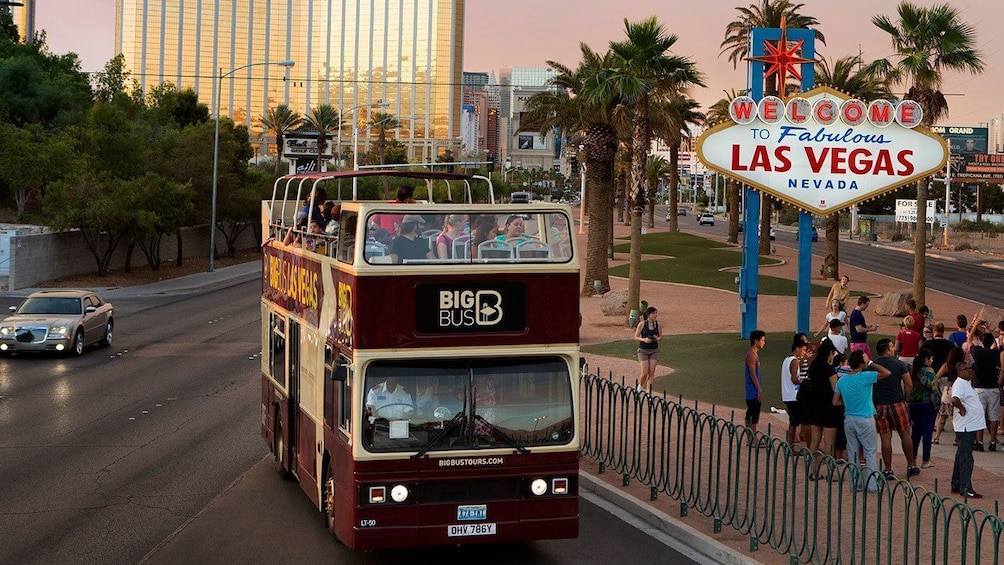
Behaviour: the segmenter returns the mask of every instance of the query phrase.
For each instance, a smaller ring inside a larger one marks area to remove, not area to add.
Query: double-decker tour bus
[[[465,174],[393,171],[346,171],[293,175],[278,179],[272,200],[263,202],[262,369],[261,435],[274,454],[279,474],[295,479],[323,516],[330,530],[348,547],[362,549],[446,545],[577,537],[578,530],[579,263],[568,206],[540,202],[488,204],[433,203],[432,183],[464,184],[464,201],[471,202],[471,182],[488,180]],[[428,200],[415,203],[342,201],[337,218],[337,235],[313,225],[316,188],[340,179],[384,174],[391,181],[425,179]],[[487,201],[495,202],[489,181]]]

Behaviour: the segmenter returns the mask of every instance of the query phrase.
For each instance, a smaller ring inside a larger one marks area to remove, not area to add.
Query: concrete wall
[[[95,259],[84,243],[84,239],[79,231],[18,235],[11,239],[10,252],[10,270],[7,278],[0,277],[0,290],[14,290],[31,287],[41,282],[66,276],[93,273],[97,271]],[[208,256],[209,243],[208,225],[182,229],[184,257]],[[161,242],[161,258],[164,263],[176,260],[176,240],[174,234],[163,238]],[[239,249],[257,248],[253,226],[241,234],[237,245]],[[126,244],[119,244],[109,265],[112,270],[121,269],[125,263]],[[143,267],[147,263],[138,247],[134,252],[132,261],[133,267]],[[225,242],[218,232],[215,243],[219,254],[225,252]]]

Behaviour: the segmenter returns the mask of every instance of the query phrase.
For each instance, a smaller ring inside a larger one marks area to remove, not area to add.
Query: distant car
[[[688,211],[684,208],[678,208],[677,215],[678,216],[686,216]],[[670,221],[671,217],[671,211],[667,210],[667,211],[665,218],[666,222]]]
[[[700,225],[705,225],[705,224],[709,225],[714,226],[715,222],[714,216],[710,213],[706,212],[700,215],[698,220]]]
[[[19,307],[11,307],[12,315],[0,322],[0,355],[9,355],[14,352],[58,352],[78,356],[82,354],[86,346],[92,344],[108,346],[112,343],[114,323],[112,304],[104,301],[96,293],[83,290],[53,290],[31,293]]]
[[[814,242],[818,242],[818,232],[816,227],[812,225],[811,230],[811,241]],[[795,235],[797,241],[799,238],[799,233],[797,229]]]
[[[776,230],[774,226],[770,227],[769,235],[769,239],[772,241],[776,239]]]

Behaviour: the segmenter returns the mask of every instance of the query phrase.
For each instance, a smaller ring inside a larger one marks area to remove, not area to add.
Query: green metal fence
[[[714,405],[708,413],[682,404],[682,400],[656,396],[584,370],[582,381],[583,454],[599,462],[600,472],[614,471],[621,474],[626,487],[632,479],[650,487],[653,501],[661,491],[679,502],[681,516],[691,509],[713,519],[715,533],[725,525],[748,537],[751,551],[763,545],[790,556],[791,563],[940,563],[947,564],[999,563],[1003,525],[996,501],[993,512],[972,508],[964,501],[940,495],[936,483],[933,491],[894,478],[887,481],[881,473],[805,450],[796,453],[786,441],[748,429],[716,414]],[[877,493],[860,489],[868,478],[877,484]],[[828,479],[809,480],[810,471]]]

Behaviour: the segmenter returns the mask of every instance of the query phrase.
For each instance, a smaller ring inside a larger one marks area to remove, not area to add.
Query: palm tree
[[[829,85],[854,98],[867,102],[892,96],[885,82],[878,77],[873,70],[874,63],[865,67],[859,57],[853,56],[841,58],[835,61],[823,59],[815,64],[816,81],[817,85]],[[824,272],[835,280],[839,280],[839,212],[826,216],[825,229],[825,241]]]
[[[647,195],[649,206],[649,222],[648,227],[654,227],[654,203],[656,199],[658,187],[662,181],[669,181],[671,174],[670,162],[663,157],[658,155],[648,155],[645,165],[645,181],[648,188]]]
[[[327,138],[329,133],[337,131],[339,127],[340,117],[339,113],[335,108],[328,104],[321,104],[311,110],[303,121],[303,126],[317,132],[317,171],[322,170],[322,157],[327,145]]]
[[[738,233],[741,202],[741,187],[738,181],[730,177],[728,183],[728,210],[729,214],[728,243],[738,243]],[[727,96],[720,99],[710,106],[707,115],[706,124],[709,128],[719,124],[732,121],[729,110],[730,101],[746,92],[732,90],[722,92]]]
[[[735,7],[740,14],[739,18],[726,26],[725,38],[721,44],[721,54],[728,54],[728,58],[733,64],[735,68],[740,60],[746,55],[753,28],[780,28],[783,20],[788,28],[807,29],[820,24],[816,18],[799,13],[805,4],[794,4],[788,0],[762,0],[758,3],[752,4],[747,7]],[[764,201],[761,207],[759,249],[760,255],[769,255],[771,251],[769,236],[771,215],[770,197],[765,195]],[[776,74],[765,90],[767,95],[776,95],[783,90],[783,85],[776,85]],[[825,37],[816,29],[813,34],[819,42],[825,44]]]
[[[690,138],[690,125],[701,125],[704,121],[704,115],[696,110],[701,106],[698,102],[688,96],[675,94],[653,105],[652,110],[653,133],[667,143],[670,149],[669,208],[670,224],[669,228],[671,232],[679,232],[679,226],[677,214],[678,203],[679,171],[679,153],[684,137]],[[652,220],[654,213],[654,202],[650,201],[649,205],[650,215],[650,223],[649,227],[653,227]]]
[[[303,120],[300,114],[291,110],[287,104],[281,104],[273,108],[268,110],[265,115],[261,117],[261,121],[266,130],[274,133],[276,141],[276,157],[275,172],[278,176],[282,154],[283,137],[286,132],[296,128],[301,124]]]
[[[644,166],[651,139],[649,111],[651,101],[679,93],[693,86],[703,86],[702,76],[693,61],[686,57],[667,54],[679,37],[668,33],[653,15],[645,20],[633,23],[625,19],[626,41],[611,42],[610,47],[617,60],[615,68],[595,76],[593,80],[598,80],[597,89],[615,90],[631,105],[633,112],[631,191],[632,211],[628,300],[629,310],[640,304],[641,220],[645,199],[644,188]]]
[[[550,82],[556,89],[538,93],[529,99],[527,109],[531,120],[540,120],[542,132],[554,127],[581,135],[584,156],[589,220],[586,256],[586,271],[582,291],[582,295],[593,295],[593,282],[599,280],[603,292],[609,290],[607,249],[612,236],[612,205],[614,181],[614,162],[617,150],[617,140],[614,121],[620,101],[619,94],[594,79],[595,75],[605,73],[614,66],[614,56],[609,52],[600,55],[583,43],[580,47],[582,59],[574,70],[552,60],[546,63],[557,72]]]
[[[977,74],[984,70],[984,62],[975,47],[975,29],[960,20],[958,10],[945,3],[923,8],[904,0],[897,7],[898,21],[893,21],[883,15],[874,16],[871,22],[890,35],[895,53],[892,58],[878,61],[871,67],[887,76],[890,84],[910,84],[905,97],[919,102],[924,110],[922,125],[930,126],[948,114],[948,103],[941,89],[944,69]],[[913,297],[920,306],[926,301],[927,179],[917,181],[917,226],[914,251]]]
[[[384,165],[385,161],[387,142],[387,130],[400,127],[400,122],[393,114],[381,112],[377,112],[371,119],[371,127],[375,127],[378,132],[378,140],[377,144],[380,165]],[[382,177],[384,198],[386,200],[390,199],[389,185],[386,177]]]

